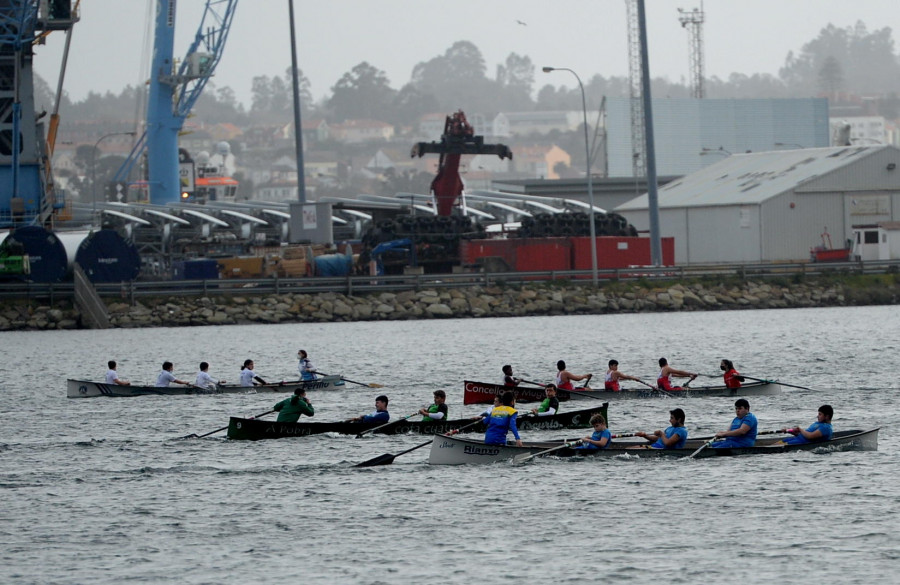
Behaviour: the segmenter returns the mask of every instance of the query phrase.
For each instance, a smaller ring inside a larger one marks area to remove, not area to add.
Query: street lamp
[[[589,143],[586,101],[584,86],[578,74],[573,70],[568,68],[550,67],[545,66],[541,69],[545,73],[549,73],[555,71],[569,71],[576,79],[580,88],[582,100],[586,162],[587,184],[590,209],[590,229],[591,251],[592,273],[592,283],[596,287],[598,283],[598,269],[596,243],[596,233],[594,217],[594,205],[591,168],[591,155]]]
[[[96,166],[96,154],[100,143],[105,139],[112,136],[117,136],[124,135],[135,136],[136,132],[132,131],[127,132],[121,132],[109,133],[102,136],[95,142],[92,152],[91,177],[92,210],[92,222],[94,216],[96,213],[96,189],[95,180],[96,172],[95,174]]]

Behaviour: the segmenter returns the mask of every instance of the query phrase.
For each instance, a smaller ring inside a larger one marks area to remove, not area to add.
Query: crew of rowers
[[[663,357],[658,360],[659,368],[655,386],[644,381],[637,377],[624,374],[618,370],[619,362],[614,359],[609,360],[604,382],[604,389],[608,391],[621,391],[620,381],[627,380],[634,381],[663,392],[683,390],[692,381],[697,378],[699,374],[677,369],[669,365],[667,359]],[[564,360],[558,360],[555,386],[561,390],[576,390],[574,382],[584,381],[583,389],[590,390],[589,384],[593,374],[589,373],[579,375],[568,371]],[[720,366],[724,374],[725,385],[729,388],[740,388],[744,379],[735,371],[731,360],[723,359]],[[502,385],[510,387],[517,387],[522,382],[538,384],[514,377],[511,365],[504,365],[503,370],[504,375]],[[672,377],[689,378],[688,383],[684,387],[672,385]]]
[[[173,384],[177,384],[213,390],[220,384],[225,384],[226,380],[213,378],[208,371],[210,365],[206,362],[201,362],[194,382],[187,381],[178,379],[174,374],[174,364],[169,361],[164,361],[161,370],[157,376],[155,387],[169,387]],[[254,369],[255,365],[253,359],[245,359],[239,373],[240,387],[250,387],[268,383],[256,373]],[[302,381],[310,381],[316,379],[317,372],[316,368],[309,359],[306,351],[301,348],[298,352],[298,372]],[[117,363],[113,360],[109,360],[104,383],[127,386],[132,385],[129,381],[119,377],[117,370]]]

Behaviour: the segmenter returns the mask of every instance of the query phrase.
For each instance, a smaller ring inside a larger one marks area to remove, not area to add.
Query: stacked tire
[[[524,218],[516,235],[522,238],[558,237],[577,237],[590,235],[590,219],[589,214],[582,212],[556,214],[540,213],[533,216]],[[613,213],[594,213],[595,232],[597,236],[637,236],[637,230],[626,221],[621,215]]]

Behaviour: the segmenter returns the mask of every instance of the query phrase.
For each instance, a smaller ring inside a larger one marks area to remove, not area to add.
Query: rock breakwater
[[[142,299],[132,304],[116,301],[107,303],[111,326],[119,328],[259,323],[315,322],[495,317],[746,309],[762,309],[885,304],[896,304],[900,299],[900,287],[891,279],[877,279],[863,286],[832,282],[822,283],[810,282],[779,284],[751,281],[711,284],[696,283],[659,285],[630,283],[617,283],[599,288],[576,284],[546,284],[417,290],[349,296],[338,293],[223,296],[191,298],[177,297]],[[82,326],[80,312],[68,301],[58,302],[54,306],[19,301],[0,307],[0,330],[74,329]]]

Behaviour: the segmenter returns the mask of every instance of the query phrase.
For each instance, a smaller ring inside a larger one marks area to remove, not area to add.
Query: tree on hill
[[[821,77],[823,70],[835,81],[834,76],[840,70],[843,74],[843,86],[851,91],[860,94],[886,93],[896,88],[896,81],[900,75],[900,66],[895,52],[891,29],[887,27],[869,33],[864,23],[858,22],[854,27],[839,28],[830,24],[819,32],[819,36],[803,46],[799,54],[789,53],[779,75],[793,95],[814,95],[821,86]]]
[[[364,61],[353,67],[351,71],[344,74],[332,88],[332,97],[326,102],[331,114],[331,119],[339,122],[349,119],[367,119],[384,120],[388,118],[393,118],[392,111],[393,102],[397,92],[391,88],[386,73]]]

